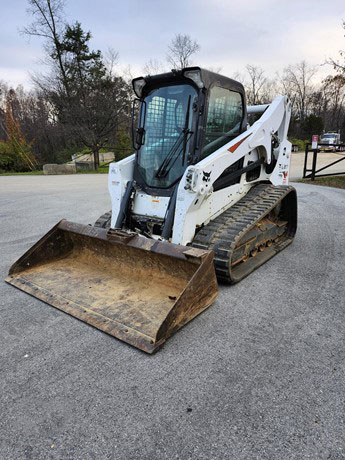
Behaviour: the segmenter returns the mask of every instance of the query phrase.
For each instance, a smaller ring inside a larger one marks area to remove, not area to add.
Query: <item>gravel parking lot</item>
[[[149,356],[51,307],[4,283],[0,282],[0,459],[83,459],[149,460],[164,459],[345,459],[345,306],[344,267],[345,191],[296,183],[299,200],[299,229],[294,243],[238,285],[220,287],[219,297],[215,304],[173,336],[157,354]],[[44,176],[0,177],[0,276],[4,278],[12,262],[62,217],[88,224],[110,208],[105,175],[77,175],[73,176]]]

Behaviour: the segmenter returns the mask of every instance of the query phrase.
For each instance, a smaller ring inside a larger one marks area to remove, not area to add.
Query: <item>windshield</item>
[[[322,135],[321,138],[324,139],[334,139],[336,136],[333,134],[325,134],[327,135]]]
[[[148,186],[165,188],[169,187],[182,176],[187,165],[188,151],[191,136],[193,105],[197,97],[197,91],[190,85],[182,84],[163,87],[152,90],[146,97],[141,109],[146,111],[144,118],[145,139],[138,156],[138,167],[141,175]],[[185,147],[186,149],[185,155],[182,154]],[[162,164],[164,170],[162,174]]]

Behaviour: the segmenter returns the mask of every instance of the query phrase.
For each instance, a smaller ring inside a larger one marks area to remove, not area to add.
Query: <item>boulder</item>
[[[43,173],[46,175],[57,175],[70,174],[74,174],[77,172],[76,165],[74,164],[47,164],[43,165]]]

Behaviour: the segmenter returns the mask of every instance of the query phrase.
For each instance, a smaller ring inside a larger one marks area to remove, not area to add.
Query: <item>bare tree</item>
[[[28,26],[22,29],[21,33],[31,36],[38,36],[53,41],[58,42],[60,37],[61,30],[63,29],[65,23],[63,18],[65,1],[63,0],[28,0],[28,5],[27,11],[33,18],[33,22]]]
[[[247,96],[248,103],[253,105],[263,103],[263,90],[267,82],[267,77],[266,79],[264,70],[260,67],[247,64],[246,69],[249,78],[249,82],[245,84]]]
[[[146,62],[143,68],[143,73],[147,75],[154,75],[158,74],[163,73],[166,71],[162,62],[157,59],[150,59],[150,60]]]
[[[111,76],[115,76],[116,72],[116,68],[118,64],[119,60],[119,55],[118,51],[117,51],[111,47],[109,47],[107,51],[103,60],[108,73]]]
[[[187,34],[177,34],[171,42],[168,48],[167,60],[170,65],[172,65],[174,69],[182,69],[191,65],[192,65],[192,56],[200,51],[200,45]]]
[[[45,48],[47,56],[57,64],[62,77],[62,82],[68,95],[69,92],[69,87],[61,46],[61,37],[65,28],[64,13],[64,0],[28,0],[29,6],[27,10],[29,14],[33,17],[33,21],[29,26],[24,28],[21,32],[28,36],[36,36],[45,38]]]
[[[337,75],[333,76],[329,76],[324,80],[320,90],[316,92],[315,99],[315,112],[322,117],[326,129],[333,130],[338,130],[342,128],[344,124],[345,108],[345,77],[342,75]]]
[[[132,69],[130,65],[129,64],[122,68],[120,74],[129,87],[131,87],[131,83],[134,77]]]
[[[6,98],[8,91],[8,86],[4,81],[0,80],[0,140],[5,140],[6,138],[5,123],[5,110]]]
[[[231,77],[232,79],[237,81],[243,84],[244,86],[245,82],[245,77],[242,72],[237,71],[233,73]]]
[[[281,79],[281,83],[285,94],[289,96],[293,107],[297,113],[300,121],[303,121],[308,112],[308,104],[310,103],[314,89],[312,84],[312,80],[317,71],[317,67],[308,65],[305,60],[300,62],[300,63],[286,67],[283,72]]]
[[[328,64],[332,65],[335,70],[342,73],[345,73],[345,63],[341,63],[337,60],[332,58],[330,58],[325,62]],[[340,56],[343,60],[345,57],[345,52],[344,50],[342,50],[338,52]],[[345,28],[345,21],[343,21],[342,26],[344,30]]]
[[[220,74],[222,71],[222,67],[220,66],[207,66],[209,67],[204,67],[208,70],[215,73]]]

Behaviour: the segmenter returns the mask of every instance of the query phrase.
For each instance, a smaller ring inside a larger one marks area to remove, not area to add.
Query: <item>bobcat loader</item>
[[[134,154],[109,166],[108,184],[113,210],[101,216],[92,227],[62,220],[16,262],[11,267],[6,282],[148,353],[154,352],[177,330],[213,303],[217,295],[217,280],[228,283],[238,282],[292,242],[297,226],[297,201],[295,188],[288,186],[291,145],[287,138],[291,109],[287,97],[278,96],[269,105],[247,106],[243,84],[195,66],[177,71],[133,79],[133,88],[137,97],[133,105],[133,130]],[[254,117],[254,122],[249,126],[247,117]]]

